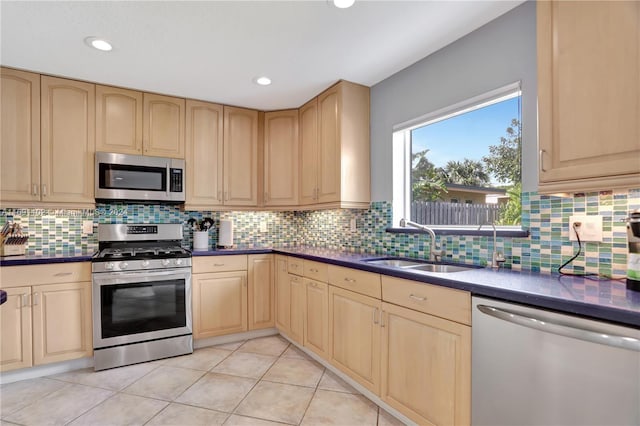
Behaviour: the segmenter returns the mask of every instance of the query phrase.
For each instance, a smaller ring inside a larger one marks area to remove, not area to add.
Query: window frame
[[[392,147],[392,226],[387,230],[391,232],[418,233],[426,232],[418,229],[399,227],[400,218],[410,218],[411,206],[411,131],[476,109],[481,106],[485,107],[518,96],[523,97],[521,81],[517,81],[448,106],[420,116],[393,126]],[[479,225],[440,225],[424,224],[440,235],[484,235],[493,234],[492,224]],[[495,227],[499,236],[508,236],[523,237],[528,236],[528,230],[521,225],[500,225]]]

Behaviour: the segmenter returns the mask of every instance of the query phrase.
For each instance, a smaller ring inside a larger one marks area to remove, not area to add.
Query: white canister
[[[209,235],[208,231],[194,231],[193,236],[193,250],[207,250],[209,245]]]

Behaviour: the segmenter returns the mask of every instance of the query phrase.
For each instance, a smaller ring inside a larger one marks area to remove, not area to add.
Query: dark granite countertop
[[[640,292],[627,291],[625,282],[618,280],[601,280],[524,271],[513,271],[506,269],[495,270],[486,268],[450,273],[421,273],[409,272],[394,268],[364,263],[363,259],[384,257],[384,255],[353,253],[328,249],[304,247],[283,248],[279,247],[265,247],[239,246],[228,249],[215,249],[193,251],[193,256],[207,256],[247,254],[279,253],[382,274],[469,291],[474,295],[488,297],[592,318],[640,328]],[[33,256],[15,256],[0,258],[0,266],[69,262],[89,261],[94,253],[79,253],[67,255]]]
[[[32,265],[39,264],[74,262],[81,262],[90,261],[95,254],[95,250],[90,252],[80,252],[65,254],[33,255],[9,256],[0,257],[0,267],[7,266]]]

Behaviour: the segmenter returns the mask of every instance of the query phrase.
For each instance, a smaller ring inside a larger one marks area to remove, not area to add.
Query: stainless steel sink
[[[425,264],[421,265],[415,266],[406,269],[411,272],[416,271],[434,272],[445,273],[457,272],[470,270],[475,268],[469,267],[456,265],[440,264]]]
[[[369,264],[397,268],[407,272],[416,272],[414,273],[429,272],[445,273],[460,272],[475,269],[478,267],[436,263],[430,263],[425,261],[394,258],[373,258],[371,259],[363,259],[363,261]]]
[[[384,258],[382,259],[367,259],[363,260],[364,262],[375,265],[387,266],[391,267],[404,268],[424,265],[423,262],[400,259],[388,258]]]

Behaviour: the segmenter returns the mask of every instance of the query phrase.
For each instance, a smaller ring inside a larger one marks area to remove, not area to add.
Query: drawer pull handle
[[[377,317],[378,311],[379,311],[378,308],[375,308],[373,312],[373,323],[375,324],[379,324],[379,321]]]
[[[381,327],[385,327],[384,320],[384,311],[381,311],[380,320],[380,325]]]
[[[318,269],[310,268],[310,272],[317,273],[319,272]]]
[[[540,149],[539,152],[539,168],[541,172],[546,172],[548,171],[544,168],[544,164],[543,162],[546,151],[544,149]]]
[[[37,292],[33,294],[33,301],[32,305],[35,306],[37,306],[39,303],[39,292],[38,294]]]
[[[220,267],[224,266],[224,263],[214,263],[214,265],[212,266],[216,267]]]
[[[63,276],[67,276],[72,275],[72,272],[60,272],[53,275],[59,277]]]
[[[413,294],[410,294],[409,297],[410,298],[414,300],[421,301],[425,301],[428,299],[425,297],[417,296]]]
[[[344,278],[344,281],[348,283],[354,283],[357,281],[354,279],[348,278]]]
[[[317,287],[317,283],[313,282],[310,282],[311,286],[313,287]]]
[[[298,268],[298,265],[296,264],[291,264],[290,267],[294,268]]]
[[[27,307],[28,305],[28,299],[29,295],[27,294],[23,294],[22,297],[22,305],[20,306],[19,302],[18,304],[18,308],[23,307]]]

